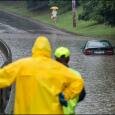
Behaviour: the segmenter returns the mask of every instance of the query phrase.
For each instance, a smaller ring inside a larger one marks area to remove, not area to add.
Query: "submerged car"
[[[111,44],[108,40],[90,40],[88,41],[87,41],[83,49],[84,50],[82,50],[85,55],[113,55],[114,53],[114,49]]]

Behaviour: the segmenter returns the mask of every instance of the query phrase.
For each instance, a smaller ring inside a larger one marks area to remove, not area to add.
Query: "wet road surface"
[[[23,57],[30,56],[31,54],[31,48],[34,42],[36,37],[42,34],[46,35],[48,37],[52,44],[53,51],[57,48],[55,47],[64,46],[70,48],[71,52],[71,57],[69,62],[70,66],[71,67],[79,71],[82,75],[85,81],[85,86],[87,94],[85,100],[79,103],[76,108],[76,113],[79,114],[114,114],[115,112],[115,55],[111,56],[86,56],[82,54],[81,49],[81,48],[87,40],[91,39],[95,39],[97,38],[93,38],[78,36],[73,35],[63,32],[62,32],[51,27],[46,27],[48,26],[42,25],[39,29],[39,25],[35,25],[25,20],[23,24],[21,19],[21,26],[18,19],[17,21],[17,18],[10,18],[10,14],[6,16],[4,13],[5,17],[0,15],[0,39],[2,39],[8,44],[11,49],[13,57],[13,61]],[[111,39],[112,44],[115,45],[115,40]]]

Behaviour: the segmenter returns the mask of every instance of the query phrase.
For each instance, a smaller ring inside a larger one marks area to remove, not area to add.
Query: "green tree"
[[[27,8],[30,10],[36,10],[48,7],[48,1],[50,0],[27,0]]]
[[[80,16],[79,14],[79,19],[90,20],[95,20],[99,23],[103,23],[113,25],[114,27],[115,23],[115,0],[85,0],[85,2],[83,2],[83,0],[78,1],[80,2],[80,3],[83,7],[83,12]]]
[[[72,5],[71,7],[72,3],[71,5],[72,0],[49,0],[49,6],[55,6],[55,5],[59,7],[60,11],[59,9],[59,13],[63,13],[67,11],[72,9]]]

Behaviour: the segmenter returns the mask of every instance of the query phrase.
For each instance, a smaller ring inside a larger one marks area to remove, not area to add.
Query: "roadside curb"
[[[62,29],[53,25],[43,22],[42,22],[39,20],[37,20],[37,21],[31,18],[32,17],[22,16],[19,14],[14,13],[6,11],[0,9],[0,12],[2,12],[6,14],[10,15],[14,17],[22,19],[27,20],[32,23],[35,23],[37,26],[38,23],[43,26],[47,26],[61,31],[67,33],[79,36],[83,36],[83,35],[78,34],[73,32],[67,31],[69,30]],[[29,19],[28,20],[28,18],[29,18]],[[84,37],[85,37],[86,36],[84,36]]]

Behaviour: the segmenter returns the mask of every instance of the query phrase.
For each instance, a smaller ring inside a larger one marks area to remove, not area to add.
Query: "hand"
[[[68,104],[64,97],[64,95],[65,94],[61,93],[60,92],[59,97],[60,104],[67,107]]]

